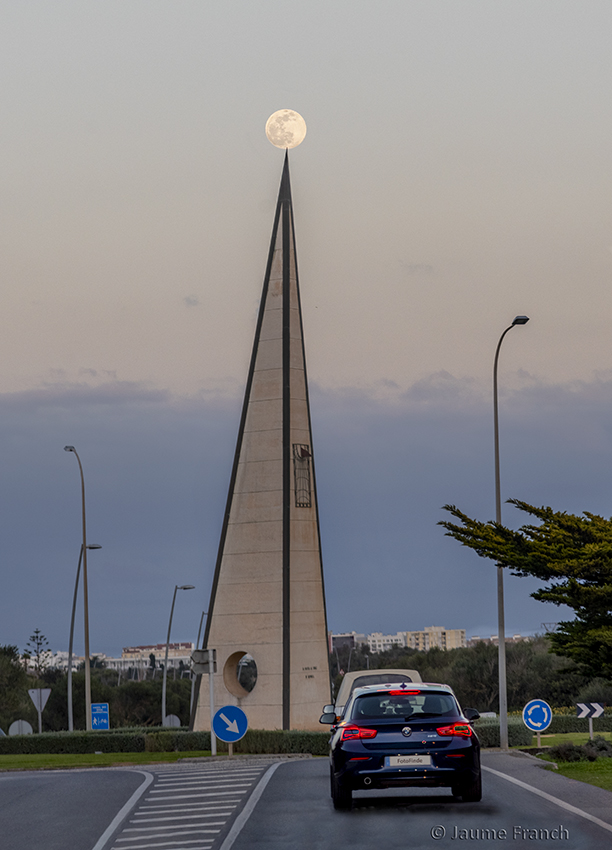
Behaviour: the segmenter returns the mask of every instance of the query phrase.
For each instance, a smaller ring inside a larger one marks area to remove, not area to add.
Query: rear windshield
[[[357,696],[352,714],[353,718],[393,718],[414,719],[458,714],[458,708],[454,696],[444,693],[422,694],[412,695],[408,694],[392,695],[386,693]]]
[[[353,681],[351,688],[350,696],[356,688],[368,685],[391,684],[405,682],[409,683],[413,681],[409,676],[403,674],[383,673],[358,677]]]

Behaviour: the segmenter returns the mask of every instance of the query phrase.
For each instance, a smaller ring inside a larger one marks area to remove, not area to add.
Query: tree
[[[573,659],[587,675],[612,678],[612,520],[587,512],[580,516],[556,511],[549,507],[538,508],[513,498],[508,502],[540,521],[539,525],[523,525],[517,532],[493,521],[484,523],[470,518],[453,505],[443,506],[460,523],[440,522],[447,534],[475,551],[479,556],[492,559],[500,566],[510,568],[515,576],[533,576],[549,584],[530,595],[537,600],[570,607],[576,614],[575,620],[559,622],[557,631],[550,635],[551,650],[558,654]]]
[[[31,704],[27,693],[29,678],[20,663],[19,651],[16,645],[0,646],[0,726],[6,734],[11,723],[15,720],[21,718],[25,719]]]
[[[33,659],[34,665],[34,670],[37,676],[40,676],[47,665],[49,661],[50,651],[48,641],[37,627],[30,637],[26,647],[28,647],[27,654],[29,658]]]

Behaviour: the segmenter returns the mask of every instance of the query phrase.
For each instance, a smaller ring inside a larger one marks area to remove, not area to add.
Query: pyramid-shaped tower
[[[217,671],[214,682],[215,709],[228,704],[238,704],[245,712],[251,729],[320,729],[318,722],[322,706],[331,701],[326,618],[312,439],[288,159],[286,153],[284,164],[236,449],[209,606],[203,647],[217,649]],[[194,729],[210,729],[208,676],[203,677]],[[246,654],[252,656],[258,672],[253,690],[244,689],[239,678],[239,661]]]

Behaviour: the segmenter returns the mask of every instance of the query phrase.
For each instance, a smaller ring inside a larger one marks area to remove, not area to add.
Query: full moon
[[[303,140],[306,134],[306,124],[302,116],[293,110],[285,109],[277,111],[270,116],[266,123],[265,131],[268,139],[273,145],[279,148],[293,148],[299,145]]]

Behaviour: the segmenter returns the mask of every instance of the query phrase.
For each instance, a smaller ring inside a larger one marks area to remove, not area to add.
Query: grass
[[[541,746],[545,747],[550,746],[555,746],[564,743],[572,742],[576,745],[580,745],[584,744],[589,740],[589,736],[588,732],[578,732],[576,733],[567,733],[550,735],[544,734],[541,735]],[[609,741],[612,740],[612,732],[595,732],[595,736],[600,736]],[[534,735],[530,746],[537,747],[537,737]]]
[[[126,765],[143,765],[159,763],[173,763],[180,759],[194,757],[203,757],[211,755],[210,751],[189,751],[191,752],[125,753],[78,754],[38,754],[0,755],[0,770],[64,769],[69,768],[102,767]]]
[[[560,763],[557,773],[569,778],[593,785],[608,791],[612,791],[612,758],[599,758],[594,762]]]

